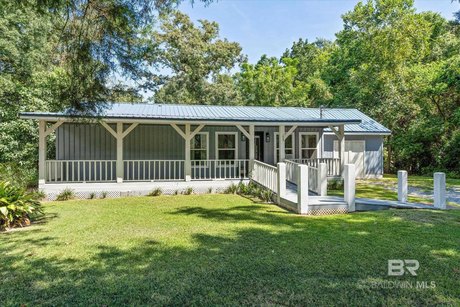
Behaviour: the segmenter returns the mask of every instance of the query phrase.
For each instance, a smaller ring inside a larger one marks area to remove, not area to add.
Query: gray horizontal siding
[[[116,140],[105,128],[98,124],[80,124],[66,123],[57,128],[56,149],[56,157],[60,160],[116,160]],[[138,125],[124,140],[123,156],[125,160],[181,160],[185,158],[184,150],[185,146],[183,138],[169,125]],[[209,133],[209,159],[216,159],[216,132],[238,132],[238,159],[247,159],[246,151],[247,141],[241,141],[241,133],[235,126],[206,126],[200,131]],[[257,126],[255,131],[264,133],[263,141],[264,151],[264,162],[274,164],[274,134],[279,131],[277,127],[261,127]],[[321,132],[319,128],[306,128],[302,127],[295,130],[295,157],[298,158],[299,132]],[[265,134],[270,134],[270,141],[266,142]]]
[[[346,135],[345,140],[364,140],[365,142],[364,169],[365,175],[370,177],[379,176],[383,175],[383,137],[376,135]],[[324,135],[324,146],[323,157],[328,158],[333,158],[333,144],[334,140],[337,140],[336,136],[327,134],[328,135]]]

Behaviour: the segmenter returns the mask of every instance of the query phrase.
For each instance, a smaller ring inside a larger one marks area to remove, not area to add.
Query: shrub
[[[91,192],[89,195],[89,199],[95,199],[96,197],[96,193],[95,192]]]
[[[174,195],[178,195],[179,194],[179,190],[175,190],[173,194]]]
[[[224,194],[237,194],[239,190],[238,187],[238,185],[232,183],[231,185],[227,187],[224,191]]]
[[[12,185],[26,189],[33,188],[37,186],[38,178],[38,174],[36,168],[29,165],[28,164],[24,165],[18,163],[14,163],[0,163],[0,181],[10,182]]]
[[[35,190],[31,193],[34,193],[36,199],[38,200],[42,200],[46,198],[46,193],[42,190]]]
[[[193,194],[193,188],[191,187],[189,187],[187,188],[183,191],[184,196],[185,195],[189,195]]]
[[[69,200],[75,198],[75,193],[72,189],[68,188],[66,188],[57,195],[56,200],[59,201],[64,201]]]
[[[211,187],[207,189],[209,190],[207,192],[208,194],[212,194],[213,192],[213,188]]]
[[[30,219],[33,214],[38,214],[42,213],[41,203],[38,201],[34,192],[27,192],[22,188],[11,185],[9,182],[0,182],[0,230],[3,230],[7,228],[18,226],[24,226],[30,224]]]
[[[339,178],[333,178],[328,181],[328,190],[342,190],[344,188],[344,184],[343,179]]]
[[[272,202],[273,202],[274,194],[271,190],[267,189],[260,189],[259,192],[258,196],[262,201],[267,203]]]
[[[158,188],[155,189],[150,192],[147,196],[158,196],[162,195],[162,189],[158,187]]]
[[[101,191],[101,198],[104,199],[107,197],[108,192],[107,191],[103,191],[102,193]]]

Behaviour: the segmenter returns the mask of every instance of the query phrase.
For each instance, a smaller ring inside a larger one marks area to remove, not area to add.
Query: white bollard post
[[[298,213],[300,214],[304,214],[308,213],[308,195],[309,191],[308,186],[308,167],[307,165],[299,164],[297,168],[297,179],[298,177],[297,193]]]
[[[318,169],[319,174],[318,177],[319,192],[319,196],[327,196],[327,164],[325,163],[320,163]]]
[[[408,184],[407,179],[408,179],[407,175],[407,171],[401,170],[399,170],[398,173],[398,201],[402,203],[406,203],[408,199]]]
[[[435,174],[434,172],[434,207],[437,208],[442,209],[446,209],[446,178],[445,173],[440,172],[436,172]]]
[[[348,212],[354,212],[355,210],[355,176],[356,178],[355,169],[355,165],[353,164],[346,164],[344,168],[344,200],[348,205]]]
[[[277,164],[277,201],[279,205],[281,202],[281,198],[286,196],[286,164],[281,162]]]

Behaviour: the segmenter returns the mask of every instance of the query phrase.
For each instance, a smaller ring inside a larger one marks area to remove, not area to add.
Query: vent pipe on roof
[[[321,104],[319,109],[320,111],[320,119],[324,118],[323,117],[323,110],[324,106],[322,105]]]

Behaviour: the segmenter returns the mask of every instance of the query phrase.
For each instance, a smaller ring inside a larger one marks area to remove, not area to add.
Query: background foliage
[[[1,177],[15,169],[35,170],[37,157],[37,123],[17,119],[20,111],[53,111],[68,108],[73,112],[101,112],[108,101],[137,102],[145,100],[143,91],[153,91],[153,101],[167,103],[233,104],[248,105],[353,107],[361,110],[390,128],[394,133],[386,141],[386,170],[406,169],[413,173],[427,173],[435,169],[460,174],[460,13],[450,22],[434,12],[416,13],[412,0],[371,0],[358,3],[353,10],[343,15],[343,28],[332,42],[320,39],[311,43],[300,38],[278,58],[263,56],[254,64],[248,62],[239,44],[220,37],[218,23],[204,20],[195,25],[186,14],[174,10],[181,0],[25,1],[0,1],[0,130],[0,163],[7,163]],[[28,181],[34,182],[33,171],[27,172]],[[50,137],[49,155],[53,150]]]

